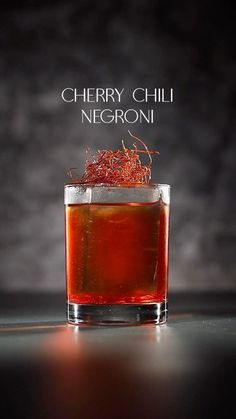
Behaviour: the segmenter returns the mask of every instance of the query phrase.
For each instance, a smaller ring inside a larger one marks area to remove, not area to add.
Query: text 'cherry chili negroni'
[[[66,273],[68,310],[67,314],[68,322],[74,324],[86,323],[95,324],[123,324],[164,323],[167,319],[168,255],[169,229],[169,212],[170,190],[169,185],[154,184],[150,183],[151,171],[151,153],[142,141],[135,137],[136,142],[133,149],[128,149],[123,142],[123,149],[116,151],[106,150],[98,151],[92,160],[87,161],[84,176],[80,179],[75,177],[73,170],[69,171],[71,179],[65,186],[66,261]],[[149,155],[150,163],[146,166],[142,164],[139,157],[140,152]],[[138,150],[137,142],[141,143],[144,149]]]

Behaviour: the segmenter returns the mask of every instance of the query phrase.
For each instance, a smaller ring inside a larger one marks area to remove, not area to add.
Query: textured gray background
[[[128,125],[82,125],[80,121],[80,105],[63,103],[60,97],[61,90],[69,85],[76,88],[108,86],[127,89],[127,96],[123,104],[125,109],[130,105],[128,93],[137,86],[154,87],[174,87],[176,101],[171,105],[159,105],[155,125],[131,125],[132,130],[145,140],[147,144],[161,152],[154,166],[154,181],[172,184],[171,239],[171,261],[170,284],[172,290],[226,290],[235,289],[236,260],[235,255],[235,158],[236,144],[234,140],[235,124],[234,112],[235,64],[233,57],[232,15],[225,1],[223,10],[210,2],[185,1],[181,2],[135,0],[117,3],[106,0],[99,2],[83,1],[29,1],[17,2],[9,1],[2,7],[0,39],[1,53],[0,110],[1,120],[0,131],[1,150],[0,157],[1,171],[0,230],[0,286],[2,290],[55,290],[64,288],[63,180],[66,167],[83,166],[84,150],[87,146],[102,147],[118,147],[121,139],[126,137]]]

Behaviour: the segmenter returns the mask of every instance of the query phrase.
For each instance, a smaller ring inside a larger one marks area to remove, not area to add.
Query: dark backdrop
[[[234,112],[235,64],[233,57],[233,15],[226,3],[187,1],[183,2],[135,0],[114,2],[107,0],[94,2],[90,0],[71,1],[15,1],[1,2],[0,32],[1,62],[0,102],[1,128],[0,175],[1,179],[0,238],[0,285],[2,290],[58,290],[64,286],[63,182],[66,168],[83,165],[84,150],[87,146],[104,147],[117,147],[126,136],[128,125],[81,125],[79,105],[63,103],[59,94],[64,87],[124,87],[127,92],[138,86],[175,88],[175,102],[170,105],[158,105],[155,125],[137,124],[129,128],[162,153],[154,165],[154,181],[172,184],[171,235],[171,260],[170,287],[175,290],[226,290],[235,289],[236,260],[235,255],[235,156],[236,144],[234,140],[235,124]],[[123,107],[129,106],[128,94]]]

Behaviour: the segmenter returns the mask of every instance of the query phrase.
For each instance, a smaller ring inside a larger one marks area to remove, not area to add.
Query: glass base
[[[80,324],[101,325],[128,325],[151,324],[162,324],[167,321],[168,313],[168,305],[167,300],[159,303],[139,304],[129,304],[109,305],[99,304],[95,305],[89,304],[78,304],[67,302],[67,315],[68,323],[76,325]]]

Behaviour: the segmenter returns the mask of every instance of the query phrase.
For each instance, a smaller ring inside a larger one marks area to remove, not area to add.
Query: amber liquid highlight
[[[155,203],[91,204],[66,205],[65,213],[66,223],[66,264],[67,286],[67,298],[70,303],[85,304],[135,304],[160,302],[166,300],[168,273],[168,241],[169,207],[161,201]]]

